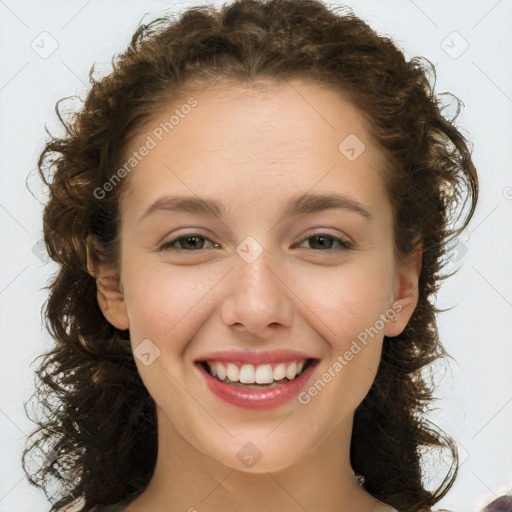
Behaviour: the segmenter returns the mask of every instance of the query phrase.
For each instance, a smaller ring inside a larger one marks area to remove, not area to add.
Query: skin
[[[380,361],[383,336],[395,336],[403,331],[417,304],[421,249],[416,250],[405,263],[396,263],[393,254],[392,210],[381,180],[385,162],[382,152],[371,140],[361,112],[332,89],[305,81],[297,80],[254,88],[225,81],[193,95],[199,103],[133,170],[121,210],[121,269],[97,266],[98,301],[107,320],[120,329],[129,329],[133,350],[148,337],[161,352],[147,367],[135,356],[139,374],[156,404],[158,424],[158,457],[154,474],[146,490],[128,506],[128,511],[301,511],[373,512],[390,510],[359,486],[350,465],[349,453],[354,411],[370,389]],[[394,305],[402,310],[306,405],[294,400],[271,410],[251,411],[226,404],[208,391],[193,362],[198,356],[221,349],[256,349],[293,348],[321,359],[310,381],[315,383],[360,334]],[[346,193],[364,205],[372,215],[372,223],[352,211],[333,209],[280,219],[277,211],[291,195],[307,191]],[[184,212],[158,211],[139,222],[139,218],[154,201],[167,193],[216,198],[230,208],[225,219]],[[337,148],[348,134],[355,134],[367,147],[355,161],[349,161]],[[262,254],[249,264],[235,250],[248,235],[261,244]],[[249,441],[263,454],[253,467],[245,467],[236,454]],[[139,148],[153,128],[170,117],[170,112],[182,104],[172,104],[131,145],[131,151]],[[175,244],[175,250],[157,251],[158,244],[189,233],[201,235],[193,247],[184,240]],[[341,250],[335,239],[328,239],[324,249],[313,236],[323,234],[351,240],[353,248]]]

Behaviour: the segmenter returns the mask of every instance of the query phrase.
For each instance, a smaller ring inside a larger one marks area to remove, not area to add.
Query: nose
[[[279,266],[272,259],[270,251],[264,250],[254,261],[249,262],[237,255],[235,259],[235,267],[227,276],[227,283],[221,308],[221,318],[226,325],[240,331],[246,331],[254,336],[265,338],[274,334],[277,327],[281,326],[290,327],[293,317],[293,292],[290,288],[285,276]]]

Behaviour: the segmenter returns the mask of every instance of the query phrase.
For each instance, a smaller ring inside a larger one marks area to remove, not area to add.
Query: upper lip
[[[213,361],[238,362],[251,364],[255,365],[267,363],[276,363],[292,361],[301,361],[309,359],[317,359],[311,355],[293,350],[260,350],[256,351],[252,350],[231,350],[229,351],[219,351],[197,358],[194,362]]]

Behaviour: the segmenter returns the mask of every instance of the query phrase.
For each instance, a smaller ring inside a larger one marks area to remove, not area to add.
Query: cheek
[[[341,350],[355,337],[362,331],[375,325],[380,316],[390,305],[391,282],[389,269],[379,261],[364,262],[362,258],[353,264],[330,269],[321,268],[313,269],[307,273],[297,273],[294,283],[294,291],[299,290],[298,294],[303,302],[314,313],[310,317],[317,317],[316,324],[324,337]],[[378,327],[382,328],[379,322]]]
[[[388,276],[381,266],[377,264],[373,266],[368,265],[361,269],[355,267],[338,271],[327,279],[320,279],[320,272],[309,289],[308,304],[319,320],[314,320],[314,328],[324,339],[325,355],[318,372],[318,377],[303,397],[305,402],[310,400],[310,413],[321,415],[323,411],[328,410],[333,425],[353,412],[365,397],[371,387],[378,369],[381,357],[384,325],[381,315],[385,313],[390,303],[390,289]]]
[[[164,265],[148,265],[131,268],[126,266],[123,282],[125,302],[130,322],[130,333],[134,341],[150,338],[156,345],[164,345],[175,334],[179,333],[179,338],[185,340],[192,336],[197,327],[201,322],[200,318],[206,307],[205,299],[210,291],[214,286],[216,281],[211,272],[200,273],[191,266],[187,268],[173,269]]]

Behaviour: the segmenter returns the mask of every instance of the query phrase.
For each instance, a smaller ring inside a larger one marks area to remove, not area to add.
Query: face
[[[364,118],[357,109],[333,90],[303,80],[252,89],[225,83],[192,95],[198,103],[159,141],[152,132],[183,104],[171,104],[132,144],[129,151],[137,151],[151,136],[157,143],[132,171],[121,209],[121,253],[120,292],[100,290],[98,299],[107,319],[121,329],[128,328],[140,376],[157,405],[159,436],[164,431],[176,433],[194,449],[227,466],[254,473],[288,468],[318,447],[339,425],[351,423],[354,411],[370,389],[379,364],[384,335],[395,336],[402,331],[416,306],[417,264],[398,265],[393,258],[392,209],[383,187],[385,163],[381,150],[370,140]],[[283,351],[294,351],[286,361],[313,359],[304,373],[285,386],[301,382],[280,400],[246,400],[234,397],[237,391],[245,395],[253,391],[206,376],[198,360],[228,361],[219,351],[231,351],[245,364],[255,352],[275,370]],[[176,210],[169,200],[147,209],[168,195],[217,201],[219,212]],[[289,204],[303,194],[338,195],[339,203],[302,200],[292,212]],[[257,464],[249,466],[240,459],[241,448],[264,454]],[[228,390],[222,399],[215,391],[220,387]]]

